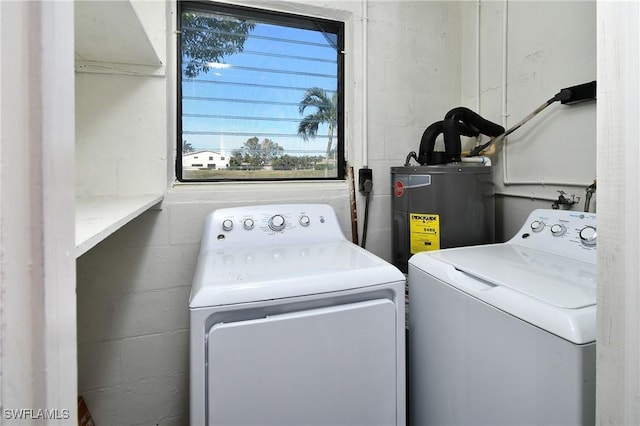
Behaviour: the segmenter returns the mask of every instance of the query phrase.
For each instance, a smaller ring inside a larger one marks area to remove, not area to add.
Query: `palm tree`
[[[307,90],[303,98],[299,104],[299,112],[302,116],[308,107],[316,108],[314,112],[304,117],[299,124],[298,129],[298,134],[306,141],[310,138],[315,138],[320,124],[328,123],[328,142],[326,152],[327,167],[331,152],[333,135],[337,124],[337,93],[334,93],[330,98],[326,91],[318,87],[314,87]]]
[[[195,149],[191,143],[186,141],[187,140],[183,140],[182,149],[182,153],[183,155],[195,151]]]

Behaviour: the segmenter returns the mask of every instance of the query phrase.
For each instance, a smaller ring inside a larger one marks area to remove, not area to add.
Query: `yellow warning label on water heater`
[[[440,249],[440,224],[439,215],[435,214],[413,213],[409,213],[410,248],[411,254],[427,251],[436,250]]]

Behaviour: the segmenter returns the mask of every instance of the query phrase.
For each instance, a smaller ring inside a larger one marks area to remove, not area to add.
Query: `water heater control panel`
[[[596,213],[581,212],[566,210],[557,210],[537,209],[532,212],[516,235],[508,243],[526,246],[561,256],[570,257],[590,262],[595,262],[597,240]]]

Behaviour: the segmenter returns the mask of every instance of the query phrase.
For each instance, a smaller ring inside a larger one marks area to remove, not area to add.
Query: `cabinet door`
[[[270,316],[255,320],[216,324],[209,330],[207,346],[207,417],[209,425],[368,425],[391,425],[396,423],[396,307],[390,300],[381,299]]]

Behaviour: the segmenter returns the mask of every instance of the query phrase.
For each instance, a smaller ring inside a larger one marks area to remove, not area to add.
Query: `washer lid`
[[[596,328],[596,268],[593,264],[547,253],[514,244],[496,244],[418,253],[409,260],[409,287],[424,285],[423,273],[428,275],[473,297],[549,332],[577,344],[595,342]]]
[[[344,240],[324,243],[274,246],[270,248],[258,247],[235,248],[228,250],[213,250],[200,253],[194,277],[189,307],[194,308],[252,302],[325,293],[405,281],[404,275],[395,267],[380,258],[350,242]]]
[[[537,299],[551,305],[562,308],[577,309],[596,304],[596,272],[595,265],[513,244],[499,244],[493,245],[470,247],[432,252],[432,256],[452,265],[457,269],[496,286],[503,286]]]

